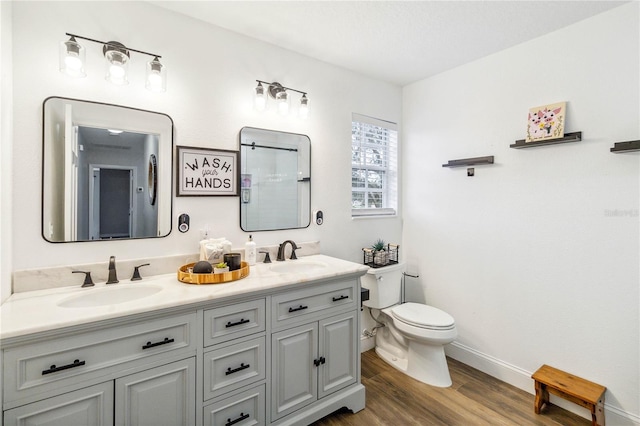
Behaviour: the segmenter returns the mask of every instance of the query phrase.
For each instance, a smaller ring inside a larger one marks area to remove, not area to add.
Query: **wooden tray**
[[[222,284],[238,280],[247,277],[249,274],[249,264],[242,260],[240,269],[228,272],[215,274],[213,273],[204,273],[196,274],[189,272],[196,263],[191,263],[184,265],[179,268],[177,273],[179,281],[189,284],[195,284],[199,285],[206,284]]]

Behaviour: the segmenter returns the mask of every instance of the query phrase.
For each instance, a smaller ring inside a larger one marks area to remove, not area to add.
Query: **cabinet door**
[[[357,323],[355,313],[350,313],[337,316],[319,321],[319,356],[324,359],[318,368],[319,380],[318,399],[355,382],[357,378],[357,359],[358,355],[357,342]]]
[[[113,422],[113,381],[104,383],[75,391],[5,411],[4,418],[6,426],[30,426],[34,425],[43,426],[82,426],[86,425],[97,426],[111,426]]]
[[[120,378],[115,380],[115,424],[125,426],[140,426],[144,425],[153,426],[165,426],[193,425],[195,421],[195,358],[190,358]]]
[[[317,368],[314,362],[317,356],[317,344],[318,322],[293,328],[272,334],[272,369],[271,422],[317,400]]]

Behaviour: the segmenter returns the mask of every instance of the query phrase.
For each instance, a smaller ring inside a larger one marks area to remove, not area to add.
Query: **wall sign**
[[[238,151],[222,150],[191,147],[177,146],[177,196],[238,196],[239,171],[238,164]]]

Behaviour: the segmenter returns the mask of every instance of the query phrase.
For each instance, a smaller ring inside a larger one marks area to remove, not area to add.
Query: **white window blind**
[[[398,178],[397,145],[397,125],[394,123],[358,114],[352,113],[352,216],[368,216],[395,215],[397,211],[398,190],[397,185]]]

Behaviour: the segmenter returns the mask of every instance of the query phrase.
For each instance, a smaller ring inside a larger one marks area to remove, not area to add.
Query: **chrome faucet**
[[[295,252],[295,250],[299,249],[301,247],[298,247],[294,241],[290,240],[286,240],[281,245],[280,243],[277,255],[277,261],[284,261],[285,259],[285,250],[287,243],[291,243],[292,250],[290,259],[292,260],[296,260],[297,258]]]
[[[106,283],[107,284],[112,284],[120,282],[117,278],[116,268],[115,261],[115,256],[111,256],[109,262],[109,272],[108,279]]]

